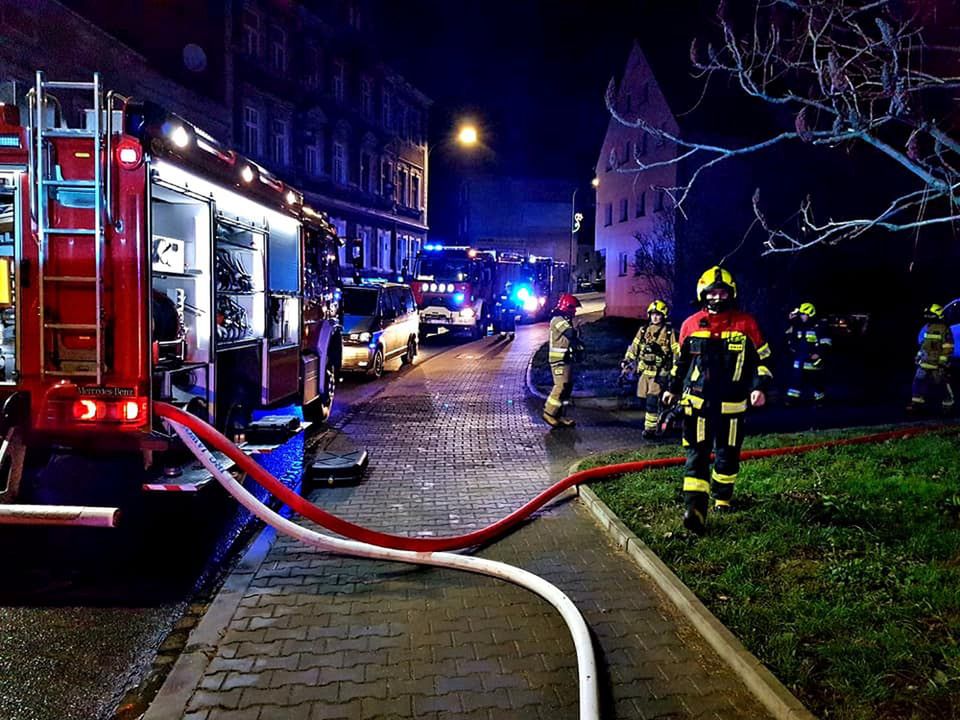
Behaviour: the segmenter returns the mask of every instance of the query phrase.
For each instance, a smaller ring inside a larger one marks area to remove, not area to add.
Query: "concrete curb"
[[[199,685],[209,664],[216,652],[219,642],[274,541],[277,532],[268,525],[257,537],[228,577],[198,624],[189,635],[186,646],[146,711],[140,720],[179,720],[185,715],[187,704]]]
[[[778,720],[816,720],[815,716],[754,656],[742,644],[703,604],[645,543],[636,536],[598,497],[589,487],[581,484],[578,488],[580,500],[614,541],[653,581],[741,680],[767,710]],[[579,462],[572,467],[571,474],[579,468]]]

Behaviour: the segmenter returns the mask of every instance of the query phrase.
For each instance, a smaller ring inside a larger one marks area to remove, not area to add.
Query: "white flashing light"
[[[435,283],[431,283],[430,286],[430,292],[436,292],[438,288],[437,284]]]
[[[179,148],[186,148],[190,141],[190,136],[183,126],[177,126],[170,134],[171,141]]]
[[[468,319],[471,319],[475,317],[475,311],[471,308],[467,308],[461,311],[462,316]]]
[[[523,300],[523,307],[525,311],[530,312],[535,312],[538,308],[538,304],[536,299],[532,297],[528,297]]]
[[[254,173],[252,169],[249,165],[245,165],[241,171],[241,177],[244,182],[249,183],[253,181],[254,177]]]
[[[296,204],[297,199],[297,195],[293,190],[289,190],[286,194],[286,202],[290,205]]]

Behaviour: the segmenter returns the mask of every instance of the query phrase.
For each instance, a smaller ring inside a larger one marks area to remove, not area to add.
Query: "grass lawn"
[[[870,445],[828,449],[790,457],[744,462],[735,494],[736,512],[726,517],[710,516],[708,535],[697,540],[681,527],[681,467],[625,476],[591,486],[610,508],[649,545],[745,645],[819,717],[849,720],[911,718],[935,719],[960,718],[960,433],[956,431]],[[820,440],[868,431],[748,437],[744,447],[768,447]],[[659,448],[654,452],[612,455],[592,459],[585,467],[679,453],[677,448]]]
[[[587,390],[592,394],[602,396],[615,396],[626,391],[618,384],[621,361],[640,324],[640,320],[608,317],[580,325],[581,333],[586,349],[584,362],[575,366],[575,390],[580,391]],[[534,355],[531,378],[534,385],[544,391],[549,391],[552,381],[547,361],[548,348],[545,342]]]

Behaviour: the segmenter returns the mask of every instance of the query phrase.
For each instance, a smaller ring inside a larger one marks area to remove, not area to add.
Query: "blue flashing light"
[[[377,343],[376,342],[372,342],[368,344],[368,348],[372,349],[376,349],[377,345]]]
[[[514,300],[518,300],[522,303],[527,301],[532,295],[529,287],[521,285],[513,292]]]
[[[456,292],[453,297],[454,302],[459,305],[463,303],[465,299],[465,294],[462,292]]]
[[[439,244],[427,244],[422,248],[426,251],[438,251],[443,250],[444,246]]]

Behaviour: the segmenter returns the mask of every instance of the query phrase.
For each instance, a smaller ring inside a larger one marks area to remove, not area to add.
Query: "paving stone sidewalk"
[[[548,718],[554,720],[578,717],[575,651],[565,625],[550,605],[524,590],[490,578],[455,572],[331,556],[278,537],[258,567],[189,698],[186,716],[195,720],[293,718]],[[385,531],[422,536],[459,534],[495,521],[564,474],[571,461],[584,454],[635,443],[638,430],[608,420],[602,413],[581,413],[589,422],[575,431],[547,432],[537,405],[523,398],[526,362],[545,336],[544,326],[523,327],[512,345],[482,340],[449,351],[391,381],[382,394],[354,408],[340,420],[335,444],[352,443],[370,450],[371,464],[365,481],[356,487],[315,490],[310,497],[319,505],[353,521]],[[481,556],[514,564],[548,579],[566,592],[581,610],[596,638],[604,718],[764,718],[769,717],[733,674],[658,594],[629,558],[615,548],[577,501],[551,505],[515,532],[478,552]]]

